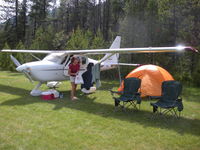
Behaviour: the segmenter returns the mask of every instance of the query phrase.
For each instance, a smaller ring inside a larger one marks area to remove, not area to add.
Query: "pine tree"
[[[105,41],[104,41],[102,33],[99,31],[98,31],[96,35],[92,41],[92,43],[91,48],[94,49],[100,49],[105,48]]]
[[[66,43],[67,37],[64,32],[65,31],[61,31],[57,33],[56,33],[54,38],[53,41],[53,45],[54,49],[58,50],[63,49],[67,46],[65,45]]]
[[[99,30],[96,35],[92,40],[92,43],[91,48],[94,49],[100,49],[105,48],[105,44],[106,45],[104,40],[103,37],[103,36]],[[92,56],[94,59],[99,60],[102,58],[102,55],[97,55],[95,56],[96,55]]]
[[[4,70],[11,70],[11,71],[15,70],[16,66],[14,64],[11,60],[10,58],[10,54],[8,53],[0,53],[0,68]],[[10,45],[9,47],[8,43],[5,43],[3,50],[4,49],[10,49]]]
[[[29,54],[17,53],[13,54],[13,56],[22,64],[26,62],[27,61],[29,61],[25,58],[27,57],[25,56]],[[21,41],[17,44],[16,49],[21,50],[22,50],[26,49],[23,43],[21,42],[23,41]]]
[[[36,49],[45,50],[49,50],[53,49],[53,45],[52,43],[54,36],[54,32],[52,26],[49,26],[45,29],[44,29],[41,27],[37,29],[35,37],[32,42],[31,47],[30,45],[30,49]]]
[[[70,38],[67,43],[66,49],[72,50],[75,49],[73,50],[83,49],[87,49],[89,45],[89,41],[86,36],[84,32],[79,28],[77,30],[73,32]]]

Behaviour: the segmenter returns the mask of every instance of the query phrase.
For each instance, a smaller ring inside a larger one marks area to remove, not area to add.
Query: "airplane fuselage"
[[[65,66],[62,64],[58,64],[54,62],[48,61],[35,61],[37,62],[32,62],[26,63],[18,67],[16,70],[20,72],[25,69],[26,70],[27,70],[29,74],[35,82],[36,81],[44,82],[51,81],[60,81],[69,79],[69,76],[65,75],[64,76],[64,72]]]
[[[42,60],[40,61],[29,62],[21,65],[16,68],[16,70],[19,72],[23,72],[24,70],[27,74],[28,73],[32,80],[41,82],[42,83],[52,81],[60,81],[69,80],[68,67],[71,61],[70,60],[70,56],[62,54],[58,54],[58,56],[55,54],[51,54],[47,56]],[[87,67],[89,63],[92,63],[94,65],[98,63],[98,61],[89,58],[85,56],[79,56],[75,55],[80,59],[80,74],[82,74],[87,71]],[[102,63],[101,70],[105,70],[112,69],[115,67]]]

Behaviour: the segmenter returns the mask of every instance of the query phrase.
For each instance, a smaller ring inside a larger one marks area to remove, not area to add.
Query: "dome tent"
[[[158,66],[152,65],[143,65],[131,71],[125,78],[135,77],[136,78],[140,78],[141,80],[141,86],[140,90],[141,94],[142,97],[149,96],[161,96],[161,86],[163,81],[174,80],[171,74],[164,69]],[[118,89],[118,91],[123,91],[123,81]]]

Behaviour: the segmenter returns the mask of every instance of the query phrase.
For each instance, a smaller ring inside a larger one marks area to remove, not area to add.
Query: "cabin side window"
[[[88,62],[87,61],[86,57],[81,57],[81,64],[84,65]]]
[[[69,59],[69,55],[66,55],[61,62],[61,64],[67,65],[66,64],[68,63]]]

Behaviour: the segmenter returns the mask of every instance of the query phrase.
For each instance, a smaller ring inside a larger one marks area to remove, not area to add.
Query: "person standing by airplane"
[[[71,64],[70,62],[69,67],[68,74],[70,75],[71,87],[72,85],[71,94],[71,100],[76,100],[79,99],[75,96],[76,92],[77,84],[75,84],[75,80],[76,76],[78,73],[78,72],[80,69],[79,59],[75,57],[74,56],[71,60]]]

